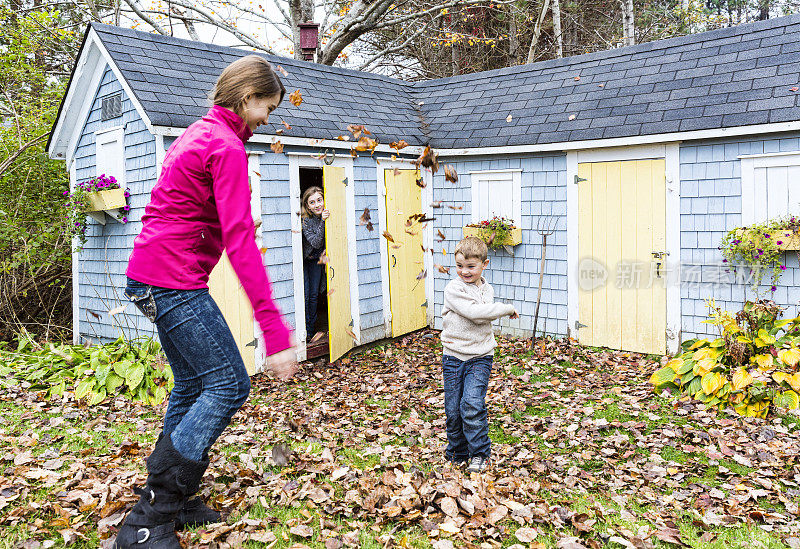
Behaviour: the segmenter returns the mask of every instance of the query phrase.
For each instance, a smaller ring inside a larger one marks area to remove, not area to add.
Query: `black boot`
[[[199,496],[188,500],[178,514],[175,521],[175,529],[180,530],[187,526],[199,526],[221,521],[221,513],[218,511],[205,505]]]
[[[175,533],[175,519],[189,497],[199,490],[199,482],[208,465],[208,461],[194,461],[183,457],[173,446],[169,436],[159,437],[154,450],[147,460],[148,475],[146,489],[136,491],[142,496],[126,518],[118,534],[113,547],[117,549],[137,548],[142,549],[180,549],[181,545]]]

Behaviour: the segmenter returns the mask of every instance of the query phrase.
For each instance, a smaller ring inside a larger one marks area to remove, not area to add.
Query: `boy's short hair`
[[[462,239],[458,244],[454,253],[454,256],[461,254],[465,260],[470,259],[478,259],[482,262],[486,261],[488,254],[488,248],[486,242],[479,238],[474,236],[469,236]]]

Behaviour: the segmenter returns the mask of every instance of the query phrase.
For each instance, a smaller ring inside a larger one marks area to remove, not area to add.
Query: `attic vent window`
[[[105,121],[119,117],[122,115],[121,100],[121,94],[113,94],[102,99],[102,121]]]

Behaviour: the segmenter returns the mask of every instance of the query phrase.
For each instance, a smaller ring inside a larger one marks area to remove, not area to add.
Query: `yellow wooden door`
[[[344,167],[323,166],[324,195],[326,208],[331,212],[325,224],[325,242],[327,259],[326,272],[328,295],[328,324],[329,358],[332,363],[352,348],[354,344],[352,334],[353,324],[350,295],[349,253],[347,235],[346,194],[346,185],[351,184],[346,180]]]
[[[424,258],[422,228],[420,223],[411,217],[422,212],[421,188],[416,184],[417,170],[402,170],[386,169],[384,175],[386,190],[386,229],[395,242],[388,241],[389,281],[391,312],[391,329],[393,338],[426,326],[425,292],[424,269]]]
[[[220,260],[210,275],[208,284],[210,293],[220,309],[232,333],[249,375],[255,374],[255,358],[256,342],[254,334],[254,319],[251,304],[238,279],[227,255],[224,251]]]
[[[665,165],[664,158],[617,162],[584,163],[578,165],[579,186],[578,246],[581,267],[590,264],[597,270],[605,270],[607,277],[604,283],[579,285],[579,322],[584,326],[577,330],[579,343],[646,353],[666,354],[666,311],[665,264],[666,260]]]

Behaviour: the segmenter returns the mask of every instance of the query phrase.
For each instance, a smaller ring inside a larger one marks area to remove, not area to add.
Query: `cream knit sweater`
[[[480,286],[466,283],[458,277],[449,282],[445,289],[443,311],[442,309],[443,327],[441,338],[444,354],[463,360],[481,356],[491,355],[496,344],[492,328],[492,321],[513,313],[515,309],[511,304],[494,303],[494,290],[482,277]]]

